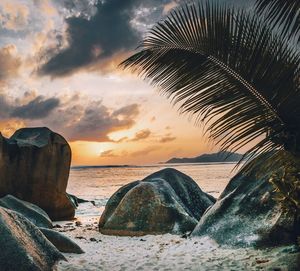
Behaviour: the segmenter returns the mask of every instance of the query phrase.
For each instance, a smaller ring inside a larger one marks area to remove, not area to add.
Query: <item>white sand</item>
[[[192,238],[186,239],[179,236],[167,234],[154,236],[150,235],[139,237],[126,237],[106,236],[99,233],[97,226],[99,217],[78,217],[78,222],[83,224],[76,227],[75,222],[66,222],[58,223],[63,227],[57,229],[71,238],[79,244],[86,253],[81,255],[71,254],[64,254],[69,262],[60,262],[57,269],[60,270],[107,270],[111,271],[120,270],[168,270],[172,271],[181,270],[266,270],[278,257],[283,255],[285,248],[280,248],[264,250],[246,249],[232,249],[221,247],[207,238]],[[282,270],[288,270],[284,268]]]

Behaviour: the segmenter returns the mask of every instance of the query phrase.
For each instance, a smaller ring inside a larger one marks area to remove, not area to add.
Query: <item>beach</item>
[[[69,262],[61,261],[57,267],[59,271],[67,270],[72,271],[85,271],[108,270],[114,271],[129,270],[173,270],[249,270],[274,270],[272,267],[280,257],[286,257],[289,253],[293,251],[293,247],[280,247],[271,249],[237,248],[228,248],[220,246],[210,239],[206,237],[200,238],[186,238],[176,235],[167,234],[161,235],[148,235],[140,237],[127,237],[109,236],[99,233],[97,225],[98,223],[98,217],[82,218],[78,216],[76,221],[72,222],[61,222],[57,224],[63,227],[56,229],[74,240],[85,252],[85,254],[64,254]],[[88,208],[93,208],[92,204],[88,203],[84,203],[83,209]],[[282,270],[289,270],[283,263]]]
[[[81,255],[64,254],[69,262],[59,262],[57,270],[168,270],[271,270],[273,264],[281,257],[287,257],[290,251],[293,251],[293,247],[283,247],[263,249],[245,248],[232,248],[219,245],[207,237],[190,238],[185,236],[167,234],[161,235],[148,235],[140,237],[123,237],[102,235],[98,230],[98,221],[110,194],[129,181],[143,178],[148,174],[168,166],[176,168],[193,177],[198,184],[204,191],[209,192],[216,197],[220,195],[233,173],[234,164],[191,164],[187,165],[155,165],[144,167],[125,167],[113,168],[107,167],[85,168],[72,168],[68,191],[81,197],[95,201],[95,207],[91,202],[80,204],[76,212],[76,220],[56,223],[56,229],[74,240],[86,253]],[[282,270],[286,268],[283,263]],[[89,179],[90,175],[94,177]]]

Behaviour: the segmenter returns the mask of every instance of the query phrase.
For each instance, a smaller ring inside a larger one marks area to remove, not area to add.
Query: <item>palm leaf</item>
[[[282,29],[284,35],[288,35],[290,37],[297,37],[297,41],[300,41],[300,0],[256,0],[256,9],[260,15],[264,13],[266,14],[266,19],[270,22]]]
[[[189,113],[196,117],[197,121],[204,122],[210,134],[211,138],[221,143],[221,150],[228,151],[236,151],[256,139],[263,138],[260,142],[245,154],[250,158],[262,152],[266,152],[282,149],[288,146],[293,149],[295,144],[290,144],[290,137],[299,137],[300,121],[299,53],[278,37],[255,15],[216,4],[212,4],[207,1],[187,4],[171,13],[167,18],[156,24],[143,41],[137,53],[120,64],[124,67],[132,69],[156,86],[175,103],[180,105],[181,113]]]

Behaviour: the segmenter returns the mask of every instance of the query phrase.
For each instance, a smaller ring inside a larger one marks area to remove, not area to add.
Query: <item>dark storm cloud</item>
[[[6,94],[1,92],[0,97],[0,119],[15,118],[26,120],[35,120],[42,119],[48,117],[53,110],[59,106],[60,100],[57,98],[46,98],[42,96],[39,96],[24,104],[20,105],[15,100],[9,100]]]
[[[66,18],[68,47],[60,50],[55,55],[45,56],[48,60],[39,70],[40,75],[65,76],[83,67],[108,58],[119,52],[131,50],[135,48],[141,38],[141,34],[134,25],[134,19],[139,20],[141,24],[145,23],[154,22],[162,15],[165,4],[172,2],[171,0],[125,0],[109,0],[105,1],[99,1],[95,5],[97,14],[89,19],[79,14]],[[66,8],[73,9],[75,2],[79,5],[83,5],[84,1],[71,1],[65,0],[64,3]],[[90,9],[91,1],[85,1]]]
[[[52,98],[46,99],[45,100],[43,96],[38,96],[33,100],[26,104],[18,107],[13,108],[11,113],[10,116],[13,117],[25,119],[30,119],[32,120],[37,119],[41,119],[47,117],[51,112],[52,111],[59,106],[60,100],[57,98]]]

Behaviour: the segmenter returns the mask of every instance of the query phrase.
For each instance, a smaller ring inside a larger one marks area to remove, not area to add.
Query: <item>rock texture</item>
[[[85,252],[74,242],[74,241],[60,233],[50,229],[44,228],[39,228],[40,230],[45,236],[60,252],[69,253],[81,254]]]
[[[14,270],[23,271],[49,271],[53,270],[55,264],[60,260],[65,260],[64,256],[58,251],[32,223],[23,216],[13,211],[0,207],[0,246],[1,250],[0,257],[0,269],[3,271],[10,271]]]
[[[278,203],[274,201],[274,188],[268,181],[271,173],[261,173],[259,175],[255,169],[248,175],[239,174],[232,179],[215,204],[205,213],[192,233],[192,236],[196,236],[207,235],[214,239],[221,244],[244,246],[256,245],[259,246],[281,245],[295,242],[296,232],[300,230],[300,224],[296,221],[294,216],[284,213]]]
[[[133,182],[119,189],[109,200],[99,222],[99,229],[102,234],[139,236],[149,234],[157,234],[168,233],[181,234],[193,230],[204,211],[215,202],[214,198],[201,191],[197,184],[191,178],[180,172],[174,169],[165,169],[151,175],[140,181]]]
[[[69,173],[71,158],[71,150],[65,139],[47,128],[26,128],[18,130],[9,140],[0,135],[0,198],[10,193],[18,198],[35,204],[45,210],[52,220],[58,220],[69,219],[74,218],[75,208],[67,196],[66,191]]]
[[[8,195],[0,199],[0,206],[14,211],[19,213],[23,215],[29,220],[36,226],[38,227],[51,228],[53,227],[52,222],[47,214],[47,213],[37,206],[28,202],[20,200],[11,195]]]

